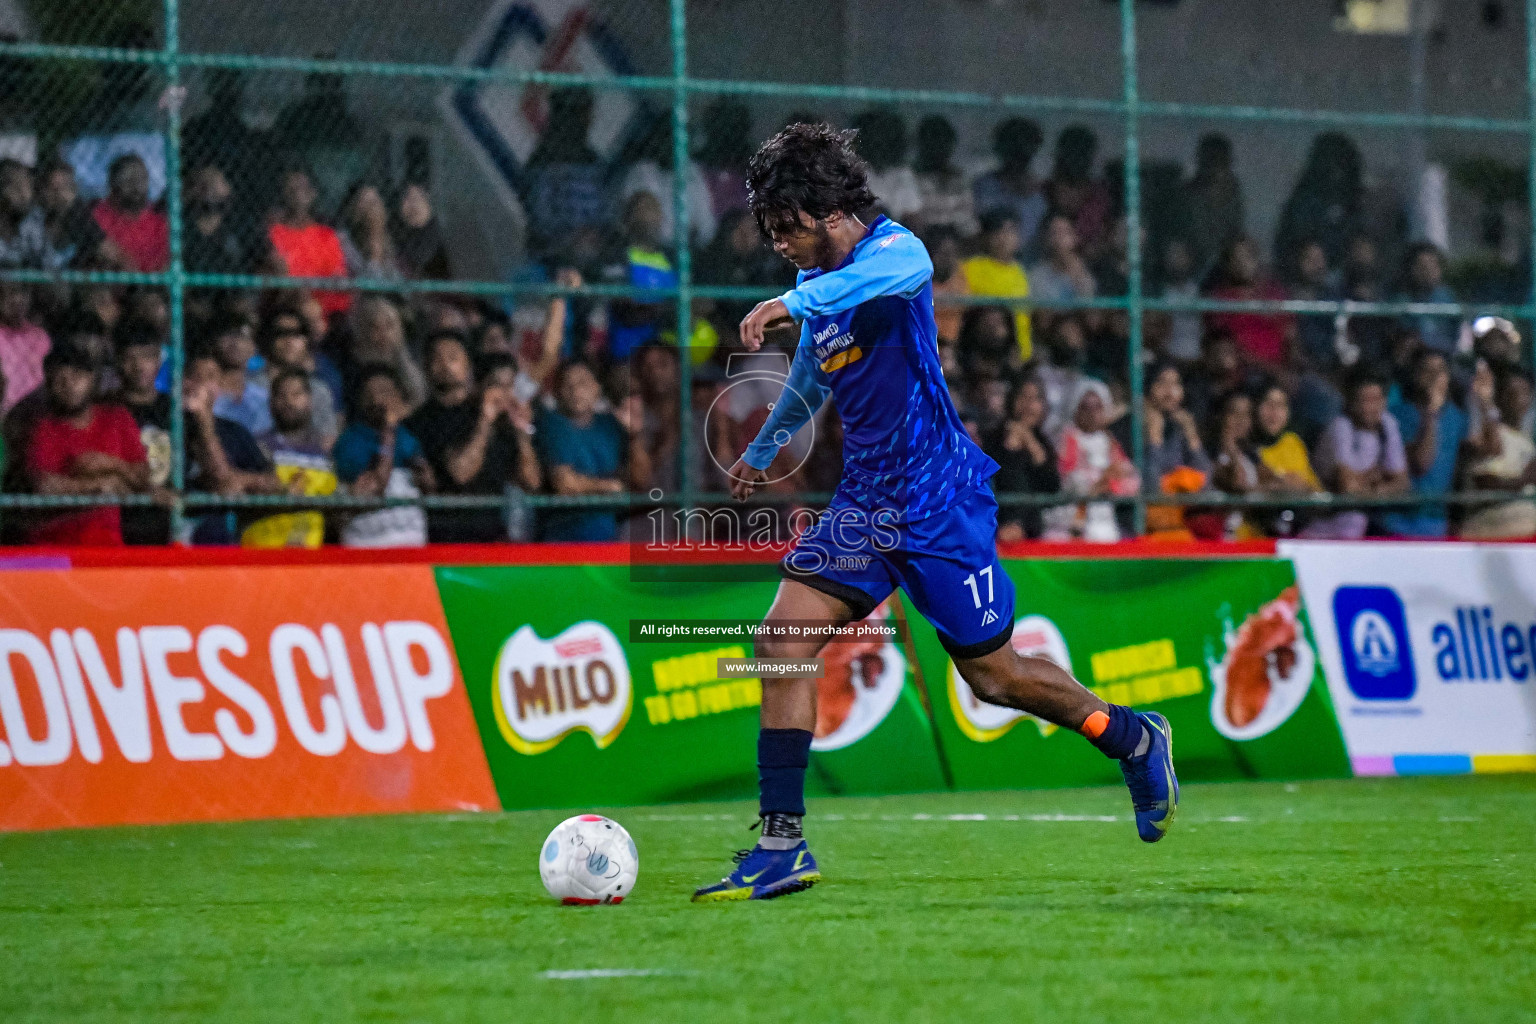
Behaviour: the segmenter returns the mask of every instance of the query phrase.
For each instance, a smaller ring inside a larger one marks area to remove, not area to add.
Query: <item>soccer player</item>
[[[819,124],[794,124],[766,142],[750,162],[747,181],[752,213],[777,252],[800,268],[796,288],[754,308],[740,325],[745,348],[757,351],[767,331],[799,321],[800,338],[783,391],[760,432],[731,471],[733,495],[743,501],[766,479],[774,456],[832,395],[844,425],[844,476],[828,507],[781,564],[782,582],[764,623],[839,625],[863,619],[899,585],[934,628],[975,696],[1077,731],[1120,766],[1130,790],[1139,837],[1149,843],[1163,838],[1179,800],[1166,718],[1106,703],[1045,657],[1021,656],[1013,650],[1014,588],[996,556],[996,504],[988,482],[999,467],[970,440],[948,395],[937,348],[929,256],[914,234],[883,216],[865,225],[856,214],[874,205],[865,164],[852,150],[853,135]],[[816,717],[815,679],[764,678],[758,751],[761,838],[722,882],[696,890],[694,901],[766,899],[804,890],[821,878],[802,834],[804,781]],[[813,659],[826,641],[768,635],[756,643],[757,658]]]

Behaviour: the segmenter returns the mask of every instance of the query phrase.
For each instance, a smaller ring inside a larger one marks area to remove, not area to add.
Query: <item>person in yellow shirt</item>
[[[1290,411],[1288,394],[1278,384],[1269,384],[1260,392],[1256,408],[1254,441],[1261,465],[1260,475],[1263,488],[1274,493],[1317,493],[1325,490],[1311,465],[1305,444],[1295,432],[1288,429]]]
[[[980,253],[964,261],[961,272],[972,295],[1012,299],[1028,297],[1029,291],[1028,279],[1018,257],[1021,240],[1018,222],[1014,213],[1004,208],[985,212],[981,217]],[[1015,313],[1017,336],[1021,357],[1028,362],[1032,351],[1029,313],[1018,309]]]

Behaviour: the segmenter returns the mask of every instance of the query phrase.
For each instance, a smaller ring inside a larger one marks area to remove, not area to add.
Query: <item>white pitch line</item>
[[[837,814],[811,817],[813,821],[834,822],[879,820],[886,822],[989,822],[1108,823],[1130,820],[1128,816],[1054,813],[1050,814],[1016,814],[958,813],[941,815],[917,813],[909,815],[881,815],[876,819],[869,815],[848,816]],[[654,814],[638,816],[637,821],[660,822],[740,821],[741,817],[721,814],[669,815]],[[1228,815],[1202,820],[1206,823],[1250,823],[1249,816]],[[1440,821],[1476,821],[1481,819],[1471,818],[1441,818]]]
[[[639,968],[596,968],[592,969],[558,970],[547,970],[540,973],[538,977],[548,980],[580,980],[641,977],[676,976],[686,972],[656,968],[645,969]]]

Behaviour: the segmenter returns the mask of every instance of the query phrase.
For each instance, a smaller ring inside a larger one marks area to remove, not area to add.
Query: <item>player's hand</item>
[[[740,324],[740,339],[743,346],[748,352],[755,352],[760,349],[766,332],[792,325],[793,319],[782,301],[776,298],[756,305]]]
[[[739,501],[744,501],[754,493],[758,486],[767,480],[769,472],[750,466],[744,458],[737,460],[729,472],[731,495]]]

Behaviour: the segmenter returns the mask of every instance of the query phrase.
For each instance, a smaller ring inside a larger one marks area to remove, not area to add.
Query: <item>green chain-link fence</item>
[[[676,246],[675,283],[648,287],[589,280],[574,288],[518,269],[539,254],[526,222],[513,245],[474,206],[494,207],[495,191],[458,197],[457,185],[505,178],[516,191],[517,164],[529,158],[498,122],[473,124],[475,95],[501,96],[500,111],[576,88],[596,98],[596,133],[608,132],[612,160],[669,144],[672,167],[688,167],[710,105],[729,99],[748,111],[758,137],[799,110],[840,121],[875,105],[910,112],[945,111],[964,121],[1018,115],[1081,121],[1123,141],[1118,202],[1130,239],[1123,295],[1067,300],[958,297],[957,304],[1126,312],[1125,366],[1133,460],[1144,468],[1142,333],[1147,313],[1267,312],[1362,317],[1499,315],[1523,322],[1536,314],[1527,262],[1520,295],[1490,302],[1311,300],[1230,301],[1150,296],[1145,285],[1142,139],[1150,127],[1192,123],[1279,134],[1328,129],[1516,140],[1524,164],[1536,153],[1536,0],[1527,2],[1522,116],[1471,116],[1431,110],[1433,94],[1412,113],[1193,102],[1145,98],[1135,0],[1118,1],[1119,78],[1094,67],[1080,96],[852,85],[840,65],[855,33],[847,7],[668,0],[527,6],[462,1],[398,12],[342,3],[320,9],[292,0],[236,5],[210,0],[35,0],[17,7],[24,29],[0,44],[0,146],[37,170],[39,191],[51,159],[62,154],[96,195],[104,188],[109,140],[126,140],[146,156],[152,197],[163,204],[168,220],[168,261],[162,270],[103,269],[88,260],[0,270],[0,280],[30,284],[44,301],[104,288],[163,294],[169,338],[172,523],[203,509],[262,505],[359,507],[419,503],[431,508],[623,506],[630,496],[428,496],[424,498],[233,496],[188,491],[182,409],[188,311],[209,294],[335,289],[412,298],[439,294],[532,304],[558,294],[577,300],[641,299],[671,303],[676,338],[695,339],[696,308],[769,298],[778,288],[704,283],[694,245]],[[474,254],[449,272],[345,279],[282,276],[257,263],[222,272],[188,267],[187,174],[211,161],[221,163],[246,218],[255,223],[277,187],[283,149],[303,151],[327,213],[337,213],[353,180],[431,181],[450,236],[475,236]],[[1404,497],[1153,495],[1118,498],[1144,526],[1147,503],[1285,508],[1403,506]],[[720,497],[702,493],[690,403],[693,359],[680,366],[677,488],[662,500],[685,507]],[[466,123],[504,137],[445,175],[440,154]],[[68,497],[7,493],[0,506],[19,509],[90,504],[147,505],[145,495]],[[670,238],[691,239],[688,177],[670,175]],[[494,37],[529,29],[545,56],[510,61]],[[1508,493],[1462,492],[1435,497],[1436,505],[1507,500]],[[264,134],[243,126],[241,111],[256,105],[277,112]],[[1060,495],[999,495],[1005,505],[1059,505]],[[1535,210],[1536,181],[1524,169],[1523,216]],[[925,80],[925,69],[886,69],[885,80]],[[923,32],[921,4],[897,30]],[[566,15],[561,24],[528,24],[558,6]],[[387,112],[385,129],[358,112],[375,106]]]

